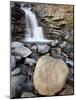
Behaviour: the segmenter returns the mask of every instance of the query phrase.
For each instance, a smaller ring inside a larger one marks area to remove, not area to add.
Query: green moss
[[[73,16],[70,16],[66,18],[66,27],[68,30],[69,32],[72,28],[73,30]]]

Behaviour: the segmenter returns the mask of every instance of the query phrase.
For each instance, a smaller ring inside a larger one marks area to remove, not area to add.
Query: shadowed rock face
[[[33,78],[35,89],[37,89],[39,93],[43,95],[48,95],[46,96],[51,95],[53,95],[58,92],[63,88],[67,78],[69,70],[67,66],[64,62],[63,60],[59,59],[55,59],[49,56],[42,56],[38,61],[36,66]]]

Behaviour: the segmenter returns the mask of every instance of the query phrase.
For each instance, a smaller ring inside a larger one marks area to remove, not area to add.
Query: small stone
[[[28,48],[23,46],[20,46],[14,49],[16,50],[14,52],[18,55],[23,57],[27,57],[27,56],[31,55],[32,51]]]
[[[33,53],[29,56],[32,58],[36,60],[37,61],[40,56],[39,53],[35,52],[36,53]]]
[[[36,60],[35,60],[32,58],[26,58],[25,60],[25,64],[27,64],[31,66],[36,64]]]
[[[51,54],[61,54],[61,48],[57,48],[59,47],[55,48],[52,48],[51,50]]]
[[[11,44],[12,48],[16,48],[24,45],[23,44],[23,43],[17,41],[13,41],[15,42],[12,42],[12,46]]]
[[[17,69],[14,69],[11,73],[12,77],[13,76],[20,74],[20,68],[15,68]]]
[[[67,45],[67,42],[65,40],[61,45],[60,43],[60,47],[63,48]]]
[[[56,59],[50,56],[45,56],[47,55],[40,57],[36,65],[36,67],[34,73],[33,80],[35,89],[40,93],[38,94],[44,95],[48,95],[46,96],[52,95],[56,95],[54,94],[58,92],[63,88],[68,76],[69,70],[67,66],[62,59]]]
[[[67,35],[66,33],[64,39],[66,39],[66,41],[69,37],[70,36],[68,32]]]
[[[65,27],[66,23],[65,21],[61,21],[58,25],[60,27]]]
[[[55,46],[59,43],[58,40],[54,40],[51,44],[53,46]]]
[[[11,55],[11,59],[10,63],[11,71],[15,69],[16,65],[16,60],[15,56]]]
[[[17,55],[16,54],[16,59],[19,60],[23,59],[22,58],[21,56]]]
[[[11,85],[10,83],[11,87],[10,90],[11,98],[13,98],[17,97],[21,94],[22,90],[22,86],[24,83],[26,79],[27,78],[23,75],[19,75],[11,77]]]
[[[66,63],[67,64],[71,66],[69,67],[73,67],[74,65],[74,61],[68,58],[67,57],[65,61]]]
[[[48,53],[50,49],[50,47],[49,46],[45,44],[46,45],[41,44],[41,45],[36,46],[38,47],[38,52],[42,54]]]
[[[36,97],[35,94],[34,94],[30,92],[23,92],[21,96],[22,98],[27,97]]]
[[[36,52],[37,50],[37,46],[35,45],[34,44],[31,48],[31,50]]]

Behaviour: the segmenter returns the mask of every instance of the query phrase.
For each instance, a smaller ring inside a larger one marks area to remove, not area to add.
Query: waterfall
[[[38,24],[37,18],[36,20],[36,15],[32,12],[30,7],[21,7],[22,10],[24,10],[25,14],[26,21],[25,19],[26,23],[25,21],[26,25],[26,30],[25,41],[30,42],[37,42],[35,41],[40,42],[44,42],[44,41],[48,42],[50,40],[45,39],[43,33],[42,26],[41,28]]]

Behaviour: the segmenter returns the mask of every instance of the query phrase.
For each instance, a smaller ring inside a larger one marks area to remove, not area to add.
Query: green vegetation
[[[67,16],[66,22],[66,26],[69,32],[72,28],[73,30],[73,16],[69,16],[68,18]]]

